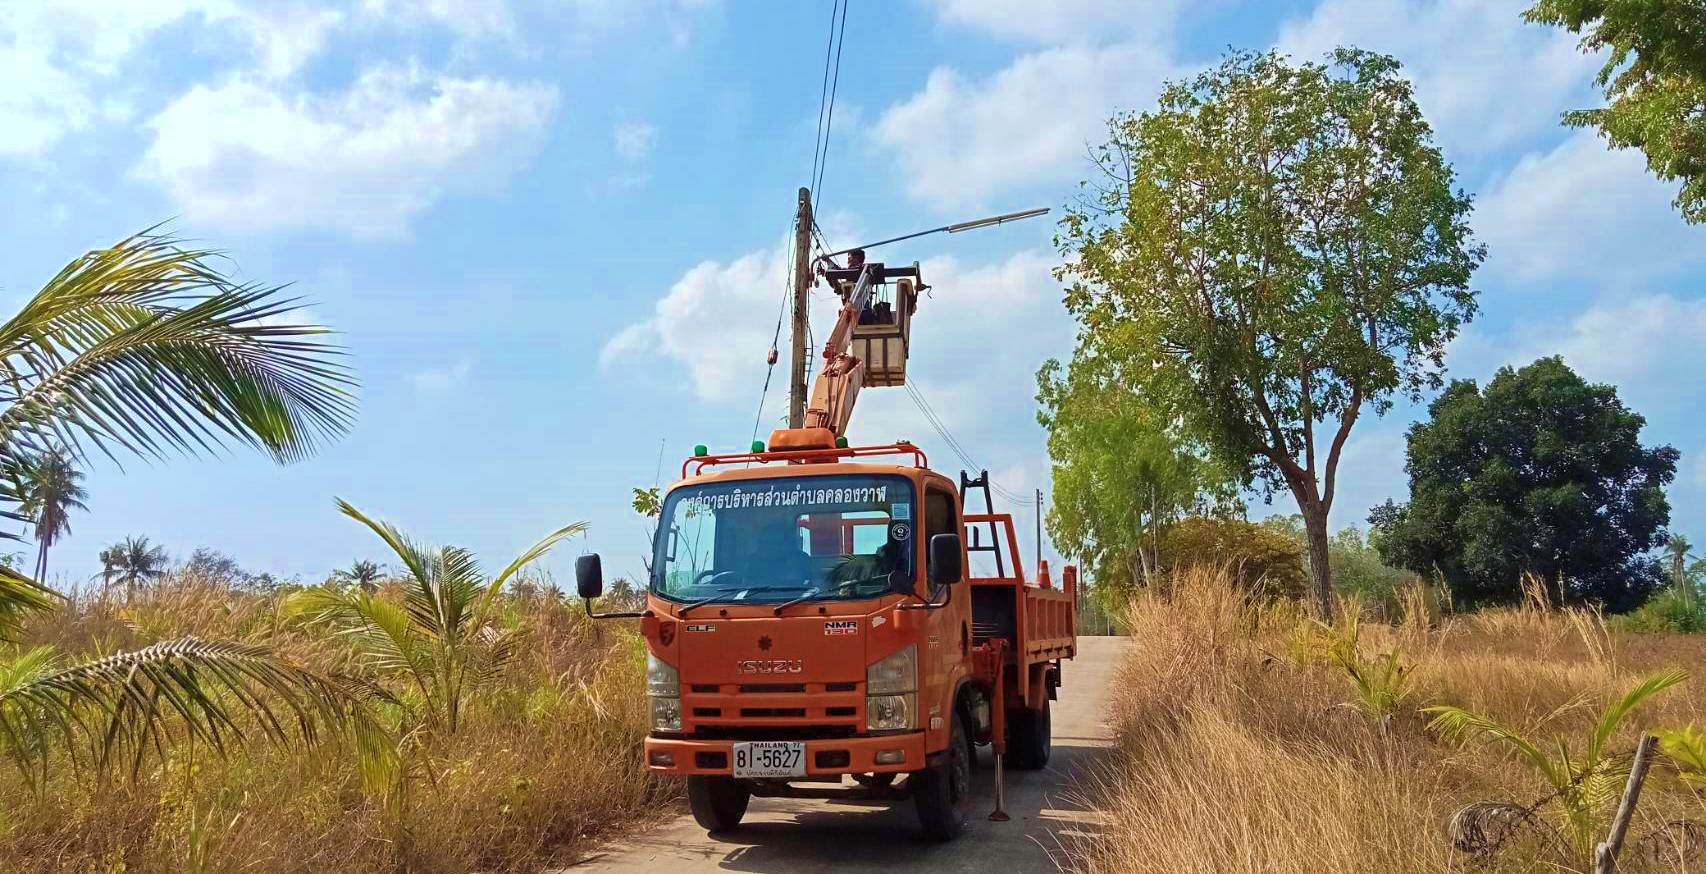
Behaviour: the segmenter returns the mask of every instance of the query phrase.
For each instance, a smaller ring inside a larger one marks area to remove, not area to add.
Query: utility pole
[[[1035,501],[1036,551],[1039,572],[1043,562],[1042,535],[1042,516],[1043,512],[1042,491],[1038,487],[1035,491]]]
[[[813,223],[811,194],[808,188],[800,187],[798,194],[798,211],[796,219],[794,261],[795,269],[792,306],[792,352],[788,423],[790,428],[803,427],[806,401],[806,376],[808,360],[807,336],[809,328],[809,291],[812,279],[812,266],[810,262],[811,234]]]

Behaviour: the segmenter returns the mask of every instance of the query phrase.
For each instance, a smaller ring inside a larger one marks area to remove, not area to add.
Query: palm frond
[[[34,671],[0,693],[0,744],[27,775],[44,766],[52,745],[43,741],[56,734],[76,762],[86,744],[97,767],[104,769],[127,757],[134,776],[150,752],[160,753],[181,735],[206,744],[221,754],[254,732],[276,741],[316,741],[326,726],[341,726],[349,720],[352,697],[335,681],[283,661],[262,647],[228,641],[204,641],[192,637],[162,642],[53,672]]]
[[[430,550],[416,543],[393,525],[369,517],[340,497],[336,502],[338,509],[345,515],[359,522],[374,532],[397,556],[416,583],[425,585],[433,576],[433,560]]]
[[[1693,784],[1706,784],[1706,733],[1702,733],[1696,726],[1691,724],[1682,728],[1655,731],[1661,750],[1677,768],[1684,781]]]
[[[1597,760],[1625,718],[1645,700],[1688,679],[1687,672],[1679,668],[1672,668],[1647,676],[1609,706],[1600,717],[1590,738],[1587,756],[1590,761]]]
[[[1463,741],[1478,734],[1507,745],[1535,767],[1557,789],[1569,784],[1569,777],[1561,770],[1564,766],[1554,761],[1533,742],[1514,729],[1488,717],[1477,714],[1459,707],[1443,705],[1425,708],[1423,712],[1434,714],[1434,718],[1428,723],[1428,728],[1439,733],[1448,740]]]
[[[310,455],[323,441],[345,433],[354,416],[353,380],[338,348],[324,342],[325,327],[289,323],[300,302],[281,296],[282,288],[236,283],[212,266],[218,252],[183,248],[175,238],[149,231],[74,260],[0,329],[0,402],[0,452],[15,454],[47,444],[94,445],[111,456],[113,448],[156,457],[173,450],[195,455],[234,442],[257,446],[283,463]]]
[[[30,615],[52,609],[61,597],[57,593],[16,570],[0,564],[0,643],[14,639],[24,619]]]
[[[544,537],[517,557],[488,584],[476,612],[483,617],[491,600],[514,575],[525,566],[542,557],[563,539],[585,532],[589,526],[587,522],[575,522],[557,529]]]
[[[3,697],[40,679],[53,671],[57,654],[54,647],[45,645],[35,647],[15,655],[8,661],[0,662],[0,697]]]
[[[339,633],[352,641],[369,666],[380,672],[405,671],[423,680],[431,675],[430,659],[423,649],[409,615],[396,605],[360,591],[345,593],[319,588],[310,588],[294,594],[285,601],[285,612],[314,621],[327,622],[341,629]]]

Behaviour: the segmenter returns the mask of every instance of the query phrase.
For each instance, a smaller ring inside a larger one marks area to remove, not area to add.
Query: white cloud
[[[1548,152],[1527,154],[1490,187],[1478,203],[1472,223],[1489,247],[1488,270],[1528,281],[1552,278],[1582,278],[1623,285],[1701,259],[1706,230],[1686,225],[1671,206],[1675,186],[1657,181],[1646,171],[1643,156],[1631,150],[1608,151],[1603,141],[1590,131],[1580,131]]]
[[[0,3],[0,83],[0,156],[31,156],[45,153],[67,134],[87,127],[98,118],[99,95],[93,84],[98,78],[113,75],[117,64],[150,32],[188,12],[188,4],[83,3],[79,4]]]
[[[1280,50],[1314,61],[1337,46],[1352,46],[1393,55],[1404,64],[1424,113],[1438,131],[1449,155],[1458,150],[1481,153],[1557,127],[1560,110],[1588,104],[1591,75],[1601,61],[1581,54],[1574,36],[1559,28],[1525,24],[1520,17],[1526,3],[1494,0],[1324,0],[1304,19],[1285,23],[1277,41]]]
[[[187,21],[215,33],[214,47],[234,47],[252,64],[255,74],[273,79],[290,75],[320,51],[332,30],[346,18],[341,11],[293,3],[249,3],[236,0],[158,0],[149,3],[126,0],[73,0],[68,3],[0,3],[0,80],[7,84],[0,92],[0,155],[25,156],[44,154],[64,136],[107,118],[122,118],[128,114],[121,101],[103,95],[126,90],[121,74],[138,49],[165,27]]]
[[[472,373],[473,361],[467,356],[461,356],[451,363],[441,367],[424,369],[413,374],[410,378],[414,388],[419,394],[432,395],[443,394],[458,388],[466,383]]]
[[[1030,188],[1090,174],[1086,148],[1105,139],[1105,121],[1117,109],[1136,108],[1132,100],[1149,102],[1170,70],[1166,51],[1146,41],[1102,47],[1075,45],[1026,54],[993,75],[974,79],[949,66],[933,70],[923,90],[884,111],[874,130],[874,142],[900,166],[908,194],[922,201],[954,209],[985,205],[994,195],[1010,190]]]
[[[1697,375],[1706,370],[1706,299],[1686,299],[1666,294],[1647,294],[1604,300],[1564,321],[1522,323],[1508,333],[1497,337],[1472,326],[1452,344],[1449,354],[1454,377],[1475,379],[1483,386],[1499,366],[1521,367],[1542,356],[1559,355],[1586,380],[1617,385],[1620,397],[1635,410],[1649,414],[1692,421],[1696,410],[1706,402],[1706,391]]]
[[[424,74],[413,68],[380,67],[366,71],[346,92],[335,94],[292,94],[243,76],[214,87],[199,85],[170,104],[148,123],[155,136],[136,169],[138,175],[161,185],[189,219],[244,229],[327,226],[365,237],[400,235],[412,217],[443,196],[495,187],[507,179],[527,157],[558,100],[554,86]]]
[[[323,49],[333,31],[346,20],[344,13],[336,9],[318,9],[301,5],[280,4],[258,6],[244,12],[240,19],[242,32],[252,41],[260,71],[270,78],[286,77],[296,72]]]
[[[1147,31],[1154,37],[1164,37],[1171,31],[1178,3],[1155,0],[1056,0],[1041,4],[1028,0],[929,0],[939,18],[945,22],[980,30],[1011,40],[1040,43],[1097,42],[1099,37],[1111,37],[1116,40],[1125,39],[1140,31]]]
[[[622,123],[615,126],[613,133],[614,148],[618,156],[625,160],[635,162],[642,161],[649,157],[655,148],[658,132],[656,126],[648,123]]]
[[[729,263],[705,261],[688,270],[657,303],[650,319],[626,327],[605,344],[599,357],[602,368],[632,357],[658,356],[675,361],[687,371],[695,393],[701,400],[729,401],[763,379],[764,355],[771,338],[767,316],[778,307],[786,273],[786,249],[780,248],[749,253]],[[827,318],[828,302],[821,302],[827,293],[818,289],[820,317]],[[785,347],[778,368],[788,367]]]
[[[465,38],[508,38],[515,34],[515,22],[508,3],[497,0],[363,0],[362,11],[369,18],[428,22],[445,27],[457,36]]]

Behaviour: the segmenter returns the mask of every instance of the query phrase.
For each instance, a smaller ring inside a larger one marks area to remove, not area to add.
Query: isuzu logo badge
[[[738,674],[790,674],[803,672],[803,659],[751,659],[736,661],[736,670]]]

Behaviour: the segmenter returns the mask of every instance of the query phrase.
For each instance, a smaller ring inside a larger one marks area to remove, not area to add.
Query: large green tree
[[[1632,608],[1665,579],[1660,561],[1649,553],[1665,542],[1669,508],[1663,489],[1674,478],[1679,452],[1668,446],[1644,447],[1639,440],[1644,417],[1622,405],[1613,386],[1587,383],[1556,356],[1516,369],[1502,368],[1482,391],[1470,380],[1455,380],[1430,407],[1428,420],[1413,425],[1408,436],[1409,504],[1377,507],[1370,520],[1379,528],[1378,547],[1387,562],[1430,575],[1441,574],[1459,603],[1477,605],[1517,602],[1524,573],[1544,581],[1554,601],[1592,601],[1616,610]]]
[[[1067,261],[1057,272],[1069,285],[1065,303],[1082,325],[1077,356],[1122,361],[1121,375],[1157,409],[1176,420],[1239,480],[1292,494],[1307,525],[1314,601],[1323,616],[1333,611],[1327,528],[1343,447],[1360,415],[1385,412],[1395,395],[1414,397],[1440,383],[1444,348],[1477,306],[1468,278],[1485,255],[1466,225],[1471,199],[1453,188],[1453,171],[1440,152],[1396,60],[1355,50],[1338,50],[1323,64],[1292,64],[1276,54],[1233,53],[1211,72],[1166,86],[1154,111],[1114,117],[1110,141],[1097,152],[1103,176],[1064,218],[1057,242]]]
[[[1698,0],[1539,0],[1524,15],[1531,22],[1558,25],[1580,35],[1583,51],[1606,51],[1606,61],[1597,78],[1608,104],[1603,108],[1569,111],[1563,116],[1566,125],[1597,128],[1614,148],[1639,148],[1647,158],[1649,168],[1659,179],[1683,181],[1675,203],[1689,223],[1706,222],[1706,5]]]
[[[1056,360],[1047,361],[1038,374],[1039,421],[1049,432],[1048,447],[1053,466],[1053,501],[1045,519],[1053,542],[1063,555],[1082,564],[1111,609],[1118,609],[1138,583],[1146,583],[1159,568],[1164,528],[1188,513],[1228,512],[1238,508],[1237,484],[1195,446],[1186,441],[1164,411],[1154,408],[1116,373],[1100,372],[1093,360],[1081,357],[1066,369]]]

